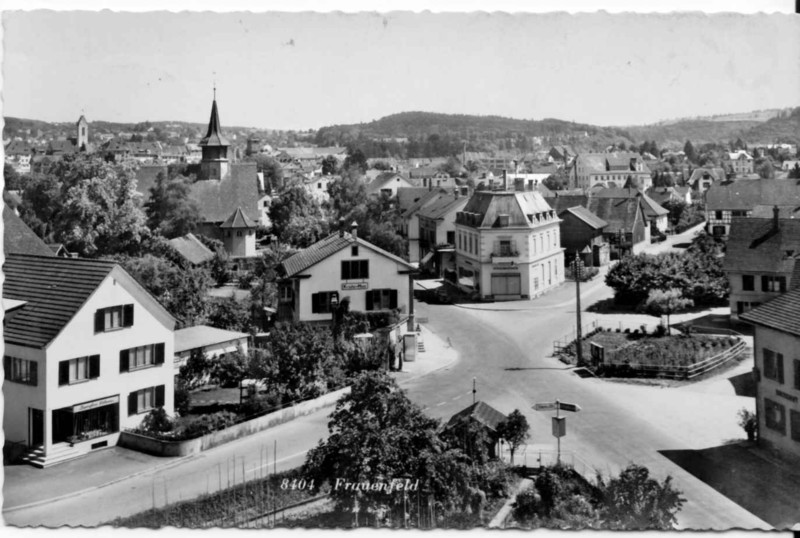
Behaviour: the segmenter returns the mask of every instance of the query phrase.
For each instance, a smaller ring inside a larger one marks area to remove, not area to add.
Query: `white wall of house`
[[[366,311],[366,290],[383,289],[397,289],[397,305],[401,312],[409,313],[409,278],[407,274],[399,274],[398,270],[406,270],[406,267],[362,245],[358,245],[358,255],[353,256],[350,247],[341,250],[303,272],[312,276],[298,280],[299,292],[299,308],[296,312],[296,321],[331,321],[332,317],[330,313],[312,313],[312,294],[323,292],[338,292],[340,301],[346,297],[350,297],[350,311]],[[342,260],[369,260],[369,277],[365,279],[342,280],[341,265]]]
[[[251,257],[256,256],[255,232],[255,228],[241,228],[235,229],[227,228],[223,230],[223,241],[226,251],[233,257]]]
[[[796,354],[800,346],[800,338],[784,332],[756,325],[754,339],[755,367],[759,370],[760,378],[757,382],[756,404],[759,428],[759,442],[795,457],[800,457],[800,391],[798,371],[800,367],[800,357]],[[782,375],[782,382],[774,376],[768,378],[769,372],[764,363],[765,349],[783,356]]]
[[[44,447],[46,452],[52,448],[52,423],[54,410],[103,399],[118,397],[119,429],[138,426],[147,411],[128,416],[128,394],[141,389],[164,385],[164,409],[171,415],[174,409],[174,374],[171,358],[174,354],[172,323],[166,324],[151,314],[139,299],[146,292],[142,290],[131,291],[131,286],[114,277],[119,273],[112,272],[98,287],[75,316],[50,343],[44,351],[18,346],[7,346],[6,354],[23,358],[36,358],[38,362],[38,387],[19,386],[12,382],[6,382],[4,388],[6,392],[4,419],[4,427],[12,440],[28,440],[28,426],[29,406],[44,411]],[[59,362],[93,355],[100,355],[99,377],[59,387]],[[164,343],[164,363],[126,372],[120,372],[120,351],[141,346]],[[95,334],[94,317],[98,309],[126,304],[134,304],[134,322],[132,326]],[[115,444],[118,434],[108,436],[110,444]],[[19,394],[21,398],[9,398],[10,394]]]

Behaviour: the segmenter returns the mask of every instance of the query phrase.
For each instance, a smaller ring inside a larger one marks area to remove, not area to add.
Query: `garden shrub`
[[[211,414],[194,417],[182,425],[176,433],[175,440],[184,440],[197,438],[212,432],[226,428],[235,424],[237,420],[237,415],[229,411],[222,411]]]
[[[173,422],[162,407],[157,407],[159,408],[152,409],[144,418],[138,430],[143,433],[148,434],[157,434],[171,431],[173,428]]]

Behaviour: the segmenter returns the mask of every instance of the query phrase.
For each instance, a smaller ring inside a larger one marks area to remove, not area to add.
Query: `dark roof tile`
[[[800,337],[800,288],[788,292],[756,308],[744,313],[740,316],[743,320],[773,329],[795,335]]]

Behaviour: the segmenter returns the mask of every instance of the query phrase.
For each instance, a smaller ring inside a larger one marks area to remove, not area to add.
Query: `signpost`
[[[577,412],[582,409],[578,404],[556,401],[554,402],[546,402],[534,404],[533,409],[539,411],[556,410],[556,416],[552,418],[552,435],[557,438],[557,464],[560,464],[561,446],[560,439],[566,435],[566,417],[560,417],[560,410],[573,412]]]

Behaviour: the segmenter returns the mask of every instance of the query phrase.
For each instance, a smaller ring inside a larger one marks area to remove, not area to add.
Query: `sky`
[[[310,129],[335,124],[368,122],[393,113],[416,110],[446,113],[496,115],[525,119],[555,118],[599,125],[640,125],[673,118],[800,106],[800,16],[789,14],[581,14],[435,13],[193,12],[131,12],[40,11],[4,11],[3,115],[50,121],[75,121],[82,112],[90,120],[129,122],[173,120],[207,122],[215,82],[222,124],[273,129]]]

